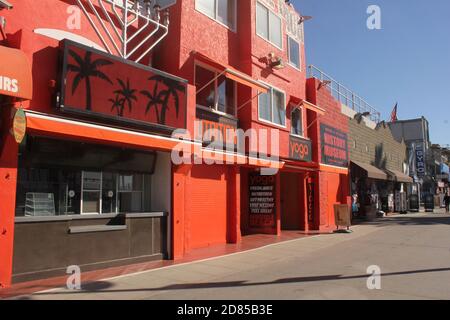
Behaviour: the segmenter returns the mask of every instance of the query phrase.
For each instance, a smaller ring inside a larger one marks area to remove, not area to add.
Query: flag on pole
[[[398,117],[397,113],[398,109],[398,104],[397,102],[391,114],[391,122],[395,122],[398,121]]]

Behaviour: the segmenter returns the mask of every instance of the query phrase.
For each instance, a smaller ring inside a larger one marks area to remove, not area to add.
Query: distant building
[[[382,122],[377,125],[372,121],[356,113],[353,118],[349,112],[349,152],[351,164],[350,168],[351,176],[351,184],[353,199],[353,210],[355,214],[365,214],[365,207],[375,203],[376,208],[385,212],[403,212],[407,210],[407,192],[409,186],[413,183],[413,179],[409,177],[407,147],[403,140],[398,141],[393,135],[389,127],[386,123]]]
[[[395,138],[399,141],[404,140],[407,146],[410,175],[415,180],[411,192],[419,195],[420,197],[424,194],[429,193],[434,194],[436,191],[436,187],[434,175],[434,164],[429,133],[429,121],[423,117],[422,118],[398,121],[394,123],[389,123],[389,125]]]

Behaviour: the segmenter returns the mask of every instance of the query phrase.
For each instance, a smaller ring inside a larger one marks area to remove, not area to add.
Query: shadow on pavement
[[[450,225],[450,215],[445,216],[441,214],[434,216],[430,215],[426,216],[415,216],[411,215],[403,216],[396,216],[390,217],[380,218],[374,221],[368,222],[370,221],[366,221],[356,224],[361,225],[386,226],[390,225],[411,226],[448,225]]]
[[[177,284],[155,288],[129,289],[113,290],[115,289],[104,290],[115,286],[111,283],[105,282],[94,282],[83,286],[82,291],[64,292],[57,292],[37,293],[36,296],[41,295],[59,295],[87,293],[121,293],[144,292],[149,292],[173,290],[205,289],[218,288],[246,287],[278,284],[297,283],[344,280],[359,279],[364,279],[368,277],[368,273],[361,275],[348,276],[338,275],[317,276],[307,277],[302,277],[284,278],[268,282],[257,282],[249,283],[246,281],[234,281],[218,282],[196,283]],[[450,272],[450,268],[440,268],[438,269],[429,269],[409,271],[400,272],[384,273],[382,275],[383,277],[421,274],[443,272]]]

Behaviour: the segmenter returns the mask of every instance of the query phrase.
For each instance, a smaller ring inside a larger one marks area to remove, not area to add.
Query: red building
[[[0,57],[0,77],[4,78],[1,91],[0,226],[0,285],[7,286],[14,282],[64,274],[68,265],[79,265],[83,271],[115,265],[157,259],[177,259],[194,249],[218,244],[239,242],[243,236],[256,233],[280,234],[284,230],[328,230],[334,227],[334,204],[348,203],[347,122],[325,84],[307,77],[302,15],[284,1],[266,0],[230,1],[202,0],[158,1],[163,7],[146,6],[146,2],[130,3],[126,8],[111,0],[41,0],[38,5],[32,0],[11,0],[12,9],[0,11],[8,24],[2,30]],[[261,145],[226,136],[240,128],[249,136],[253,131]],[[173,163],[171,151],[180,145],[191,152],[183,153],[184,163]],[[191,139],[181,141],[171,137],[176,128],[190,132]],[[276,170],[274,175],[261,174],[268,168]],[[227,145],[222,152],[210,146]],[[232,163],[220,163],[226,157],[234,159]]]

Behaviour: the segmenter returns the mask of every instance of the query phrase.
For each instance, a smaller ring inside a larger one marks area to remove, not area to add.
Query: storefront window
[[[236,116],[236,83],[222,75],[214,71],[209,70],[197,65],[195,71],[195,82],[197,89],[196,101],[198,106],[206,108],[225,114]]]
[[[150,212],[151,208],[151,179],[154,169],[156,154],[132,150],[124,150],[71,142],[65,142],[47,139],[29,137],[25,147],[19,152],[19,172],[17,188],[17,197],[16,216],[49,216],[66,215]],[[123,170],[127,166],[128,172]]]

